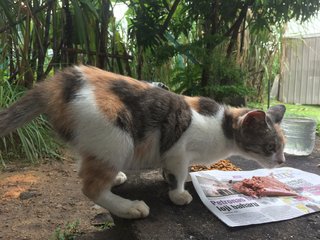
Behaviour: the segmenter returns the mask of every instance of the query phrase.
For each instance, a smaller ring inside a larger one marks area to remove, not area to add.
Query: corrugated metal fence
[[[279,96],[279,100],[285,103],[314,104],[320,105],[320,36],[300,39],[296,38],[287,38],[284,43],[282,63],[281,66],[281,76]]]

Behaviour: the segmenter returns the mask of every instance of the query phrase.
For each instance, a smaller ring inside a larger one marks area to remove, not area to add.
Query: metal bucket
[[[281,126],[287,139],[285,147],[284,152],[288,154],[300,156],[306,156],[311,154],[313,150],[315,144],[316,134],[316,121],[310,118],[298,117],[290,117],[288,118],[284,118],[281,124]]]

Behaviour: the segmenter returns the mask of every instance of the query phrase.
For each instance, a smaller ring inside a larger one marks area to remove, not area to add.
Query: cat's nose
[[[275,153],[273,156],[273,161],[279,163],[277,164],[281,164],[285,162],[286,160],[283,152],[278,152],[280,153]]]

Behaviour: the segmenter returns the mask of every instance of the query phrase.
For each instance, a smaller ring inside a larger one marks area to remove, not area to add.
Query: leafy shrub
[[[186,66],[179,66],[177,65],[174,69],[174,73],[171,81],[168,83],[171,90],[177,93],[192,96],[201,94],[200,84],[201,78],[201,69],[199,65],[189,64]]]
[[[219,54],[218,57],[212,58],[212,69],[210,69],[209,84],[204,89],[201,87],[202,67],[201,65],[189,63],[185,65],[178,61],[174,69],[174,73],[171,81],[168,83],[171,89],[176,92],[187,95],[203,95],[204,93],[218,101],[222,101],[233,102],[232,99],[239,98],[250,95],[253,91],[245,85],[246,72],[239,67],[232,61]]]
[[[246,71],[242,69],[232,60],[228,59],[222,55],[216,54],[216,57],[212,59],[213,65],[212,63],[211,76],[209,86],[207,86],[207,90],[208,94],[218,101],[224,101],[229,100],[233,98],[243,97],[251,94],[251,90],[245,85],[245,81],[247,76]]]

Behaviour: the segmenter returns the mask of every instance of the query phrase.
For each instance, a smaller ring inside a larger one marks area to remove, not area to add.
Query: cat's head
[[[283,118],[286,109],[284,105],[277,105],[269,108],[266,112],[259,110],[254,110],[250,111],[237,119],[237,128],[235,134],[236,143],[244,157],[255,160],[263,166],[266,167],[273,167],[277,164],[280,164],[285,162],[284,150],[285,138],[281,129],[280,124]]]

